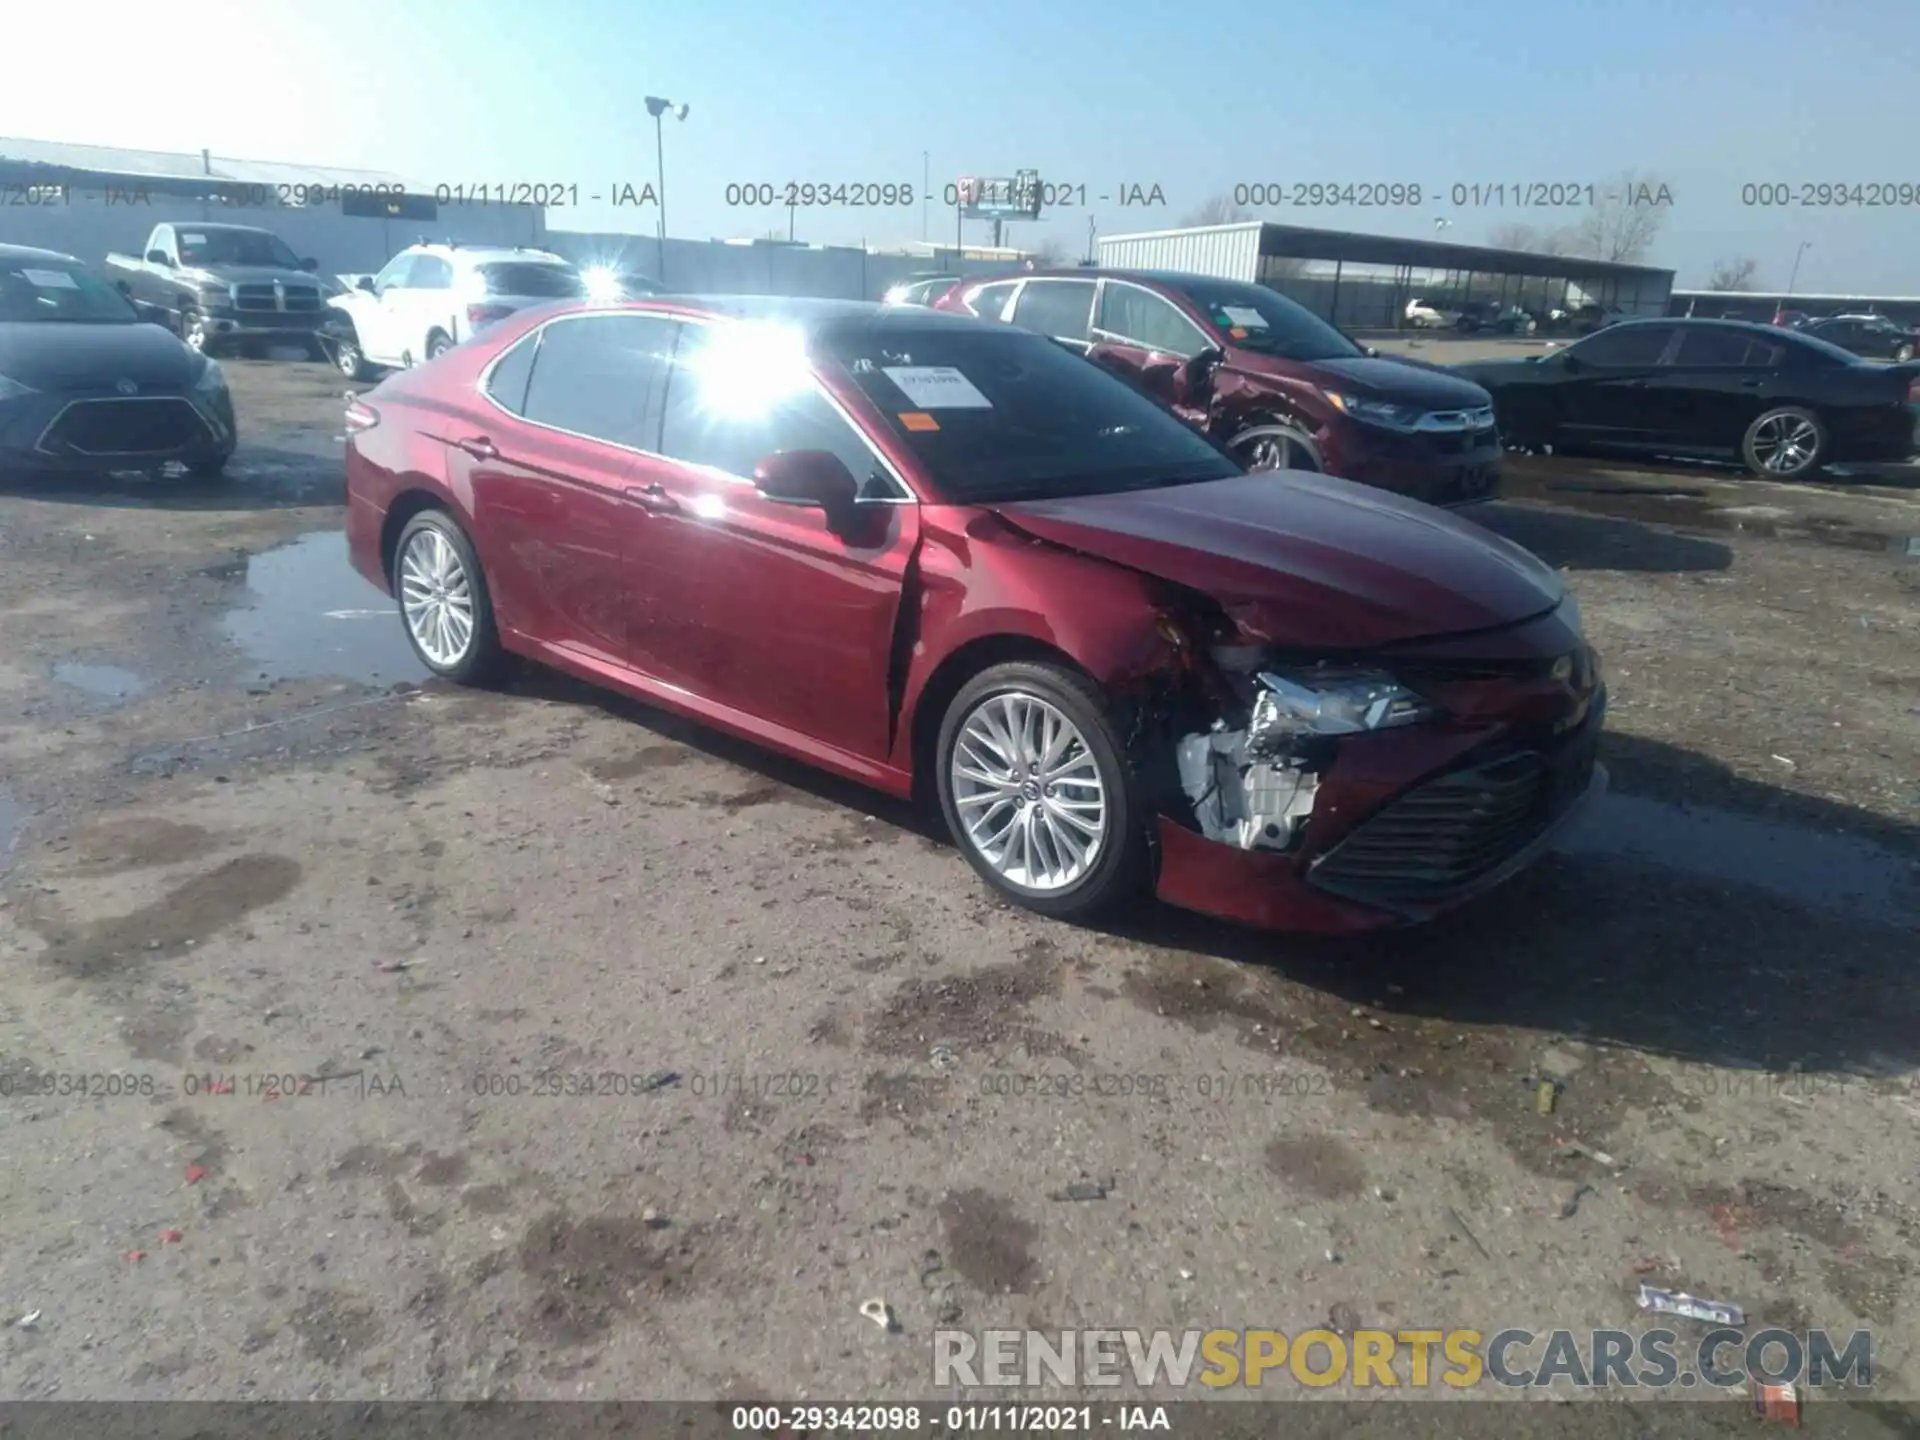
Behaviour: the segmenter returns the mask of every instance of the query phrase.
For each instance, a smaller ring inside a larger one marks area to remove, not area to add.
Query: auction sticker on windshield
[[[1256,308],[1233,306],[1220,306],[1220,313],[1236,328],[1250,329],[1267,328],[1267,321]]]
[[[71,275],[63,271],[31,269],[22,269],[19,273],[31,284],[38,288],[47,289],[78,289],[77,283]]]
[[[940,427],[936,419],[931,415],[919,412],[900,412],[898,418],[902,425],[909,431],[925,432],[938,431]]]
[[[883,367],[883,372],[919,410],[993,408],[991,403],[958,368],[938,366],[909,366],[905,367]]]

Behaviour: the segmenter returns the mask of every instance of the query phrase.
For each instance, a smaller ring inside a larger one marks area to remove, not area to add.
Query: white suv
[[[1414,329],[1455,328],[1459,326],[1463,317],[1461,311],[1421,298],[1409,300],[1404,312],[1407,323]]]
[[[472,246],[450,243],[420,243],[400,252],[375,277],[361,279],[355,289],[328,302],[336,312],[322,336],[340,370],[354,379],[369,379],[377,369],[405,368],[430,360],[516,310],[561,299],[586,297],[589,291],[579,271],[560,255],[536,249]]]

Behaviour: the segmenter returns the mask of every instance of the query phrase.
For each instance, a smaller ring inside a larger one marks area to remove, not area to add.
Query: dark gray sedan
[[[73,475],[179,466],[200,479],[220,474],[236,444],[235,416],[226,381],[218,362],[194,351],[161,324],[144,322],[132,303],[73,256],[33,248],[0,245],[0,473]]]

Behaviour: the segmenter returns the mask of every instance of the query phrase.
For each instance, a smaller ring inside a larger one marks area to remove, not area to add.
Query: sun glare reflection
[[[791,326],[762,321],[716,326],[690,364],[700,380],[700,408],[709,413],[740,419],[760,414],[811,385],[811,371],[802,330]]]

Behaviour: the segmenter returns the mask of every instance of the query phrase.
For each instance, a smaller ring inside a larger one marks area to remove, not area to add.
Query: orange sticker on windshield
[[[897,416],[906,430],[924,432],[937,431],[941,428],[937,421],[932,415],[922,412],[902,412]]]
[[[1248,333],[1245,329],[1237,327],[1229,330],[1229,335],[1236,340],[1242,340],[1247,338]]]

